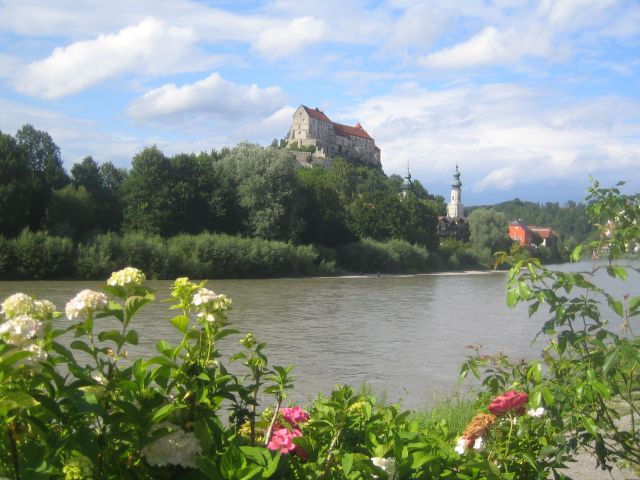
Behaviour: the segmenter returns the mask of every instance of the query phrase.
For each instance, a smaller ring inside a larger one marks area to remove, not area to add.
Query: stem
[[[255,384],[255,388],[253,392],[253,402],[251,408],[250,422],[250,426],[251,446],[255,446],[255,421],[258,395],[260,375],[260,370],[254,371]]]
[[[15,475],[16,480],[21,480],[20,466],[17,445],[17,443],[14,437],[15,433],[15,423],[10,423],[8,427],[8,432],[9,440],[11,448],[11,454]]]
[[[339,429],[333,438],[331,444],[330,444],[328,453],[324,463],[323,473],[321,478],[323,479],[327,478],[327,477],[333,456],[333,451],[335,447],[342,432],[342,429]]]
[[[267,446],[270,440],[275,422],[282,402],[282,397],[279,396],[277,400],[275,411],[270,422],[265,438],[265,446]]]

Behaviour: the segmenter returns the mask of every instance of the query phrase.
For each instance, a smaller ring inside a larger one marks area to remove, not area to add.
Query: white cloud
[[[308,16],[292,19],[286,26],[277,26],[272,28],[268,28],[262,31],[253,45],[254,49],[267,58],[272,59],[276,59],[289,56],[303,50],[307,45],[321,41],[325,32],[325,26],[323,21]]]
[[[194,48],[196,37],[192,29],[171,27],[158,20],[149,18],[134,26],[126,27],[115,34],[101,35],[92,40],[78,41],[66,47],[56,48],[48,58],[30,64],[24,72],[15,79],[15,88],[25,94],[50,98],[62,97],[82,90],[96,84],[128,72],[136,72],[140,74],[162,74],[203,69],[207,64]]]
[[[525,56],[551,56],[554,51],[549,32],[529,27],[528,31],[521,31],[513,27],[501,32],[493,26],[489,26],[467,41],[448,48],[443,49],[428,55],[420,60],[424,66],[439,68],[463,68],[477,66],[497,64],[506,64],[518,61]]]
[[[167,84],[146,93],[131,104],[127,113],[133,118],[142,122],[167,122],[183,121],[186,116],[195,115],[212,116],[222,120],[233,121],[249,118],[262,118],[270,115],[283,106],[285,102],[285,95],[279,87],[273,87],[261,88],[256,85],[239,85],[223,79],[219,74],[215,73],[206,78],[189,85],[179,86],[172,84]]]
[[[520,87],[508,83],[480,86],[466,86],[434,91],[413,86],[365,101],[356,108],[355,115],[376,140],[382,151],[383,166],[388,173],[403,173],[409,161],[414,177],[423,179],[428,189],[449,184],[453,167],[458,163],[464,171],[466,192],[505,190],[535,184],[585,182],[589,172],[604,178],[624,177],[640,186],[640,131],[640,102],[620,97],[600,97],[579,101],[571,101],[555,98],[552,92]]]

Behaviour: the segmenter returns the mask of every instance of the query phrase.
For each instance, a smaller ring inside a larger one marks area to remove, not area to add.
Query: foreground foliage
[[[127,349],[140,342],[135,320],[142,307],[156,299],[141,271],[130,267],[112,274],[101,292],[83,290],[66,304],[64,316],[52,303],[17,293],[3,301],[0,339],[0,477],[24,479],[182,478],[203,479],[414,479],[431,478],[484,479],[529,479],[564,478],[561,470],[580,448],[592,449],[604,468],[620,459],[638,467],[639,343],[630,326],[640,312],[640,297],[631,295],[616,299],[596,285],[595,277],[601,269],[619,281],[628,278],[628,269],[612,262],[640,239],[638,196],[625,196],[615,189],[601,189],[596,183],[590,191],[590,211],[600,226],[601,238],[588,246],[590,250],[608,255],[609,262],[588,272],[550,272],[534,259],[503,254],[500,259],[512,261],[507,299],[509,305],[529,301],[531,315],[544,306],[550,313],[540,332],[550,338],[541,360],[514,362],[503,356],[476,355],[463,364],[462,375],[474,374],[483,380],[472,409],[466,403],[464,416],[418,417],[395,406],[381,404],[370,394],[339,386],[307,407],[289,406],[285,397],[293,385],[291,367],[269,365],[264,344],[249,333],[241,337],[236,355],[222,359],[219,345],[240,333],[230,327],[226,316],[231,300],[183,277],[175,280],[171,292],[171,307],[177,314],[170,322],[181,335],[180,343],[156,342],[157,355],[147,359],[128,358]],[[618,419],[628,415],[630,424],[620,429]],[[612,319],[617,316],[625,330],[620,334]]]

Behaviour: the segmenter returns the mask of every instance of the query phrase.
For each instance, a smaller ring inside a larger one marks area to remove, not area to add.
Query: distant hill
[[[509,221],[519,219],[526,224],[553,228],[560,235],[561,241],[566,243],[581,242],[590,236],[595,229],[588,221],[585,214],[585,205],[581,203],[569,202],[561,207],[558,203],[547,202],[543,204],[534,202],[524,201],[516,199],[494,205],[467,207],[465,209],[467,215],[476,208],[491,208],[505,214]]]

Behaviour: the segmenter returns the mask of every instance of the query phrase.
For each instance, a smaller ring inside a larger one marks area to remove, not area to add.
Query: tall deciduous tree
[[[33,188],[32,177],[27,158],[26,151],[18,145],[14,138],[10,135],[0,132],[0,233],[7,236],[13,236],[19,233],[28,223],[29,206]]]
[[[468,220],[470,231],[470,239],[473,247],[481,261],[488,265],[492,263],[492,255],[497,251],[507,250],[510,246],[512,242],[508,235],[508,225],[506,216],[502,213],[492,209],[476,209],[469,215]]]
[[[63,167],[59,148],[47,132],[37,130],[32,126],[26,123],[16,134],[17,143],[25,150],[30,168],[32,172],[33,188],[29,211],[29,226],[34,230],[40,229],[53,190],[62,188],[69,183],[69,178]]]

